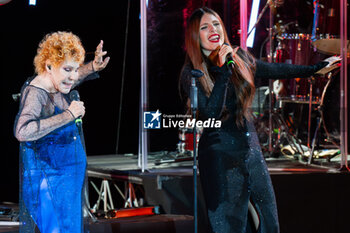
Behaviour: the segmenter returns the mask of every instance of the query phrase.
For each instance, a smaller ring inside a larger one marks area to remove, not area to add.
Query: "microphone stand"
[[[193,134],[193,176],[194,196],[194,232],[197,233],[198,231],[198,222],[197,211],[198,207],[197,198],[197,142],[196,121],[196,114],[198,106],[198,89],[197,89],[195,77],[192,77],[191,80],[190,96],[191,102],[192,119],[194,119],[195,125],[194,123]]]

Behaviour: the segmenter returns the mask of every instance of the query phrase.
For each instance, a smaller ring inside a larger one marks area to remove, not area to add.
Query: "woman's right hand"
[[[235,60],[235,56],[239,48],[239,47],[234,48],[234,49],[230,46],[228,44],[224,43],[221,47],[219,51],[218,52],[218,62],[220,67],[224,65],[226,61],[228,54]]]
[[[81,101],[72,101],[69,107],[68,108],[69,111],[73,114],[75,118],[82,117],[85,115],[85,110],[84,103]]]
[[[218,53],[219,66],[221,67],[222,66],[225,64],[227,55],[229,54],[233,55],[233,51],[232,47],[226,44],[223,44],[220,49]]]

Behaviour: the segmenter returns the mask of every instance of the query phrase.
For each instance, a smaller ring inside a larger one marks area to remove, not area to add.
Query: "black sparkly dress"
[[[276,203],[273,187],[253,123],[246,120],[244,126],[238,127],[235,122],[236,102],[235,88],[229,80],[231,73],[226,66],[220,67],[213,66],[208,68],[210,74],[216,81],[209,97],[206,96],[201,84],[197,81],[198,91],[198,99],[199,119],[204,120],[211,118],[220,119],[224,108],[228,114],[222,122],[221,128],[205,128],[199,142],[199,167],[201,183],[207,208],[207,212],[211,229],[208,231],[220,233],[226,232],[235,233],[241,233],[249,231],[248,222],[248,204],[250,199],[258,214],[260,222],[258,232],[265,233],[279,233],[279,227]],[[303,66],[275,63],[268,63],[257,60],[256,65],[255,79],[277,79],[301,77],[308,77],[328,64],[323,61],[313,66]],[[189,97],[192,64],[184,65],[180,78],[180,83],[183,95]]]

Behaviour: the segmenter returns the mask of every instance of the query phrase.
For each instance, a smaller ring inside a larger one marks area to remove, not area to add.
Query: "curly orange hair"
[[[43,73],[46,69],[46,61],[49,60],[54,67],[57,67],[63,62],[67,59],[72,59],[80,64],[82,64],[85,58],[85,51],[82,45],[80,38],[72,33],[63,31],[56,32],[50,33],[43,38],[38,47],[36,57],[35,55],[34,61],[35,71],[39,74]]]

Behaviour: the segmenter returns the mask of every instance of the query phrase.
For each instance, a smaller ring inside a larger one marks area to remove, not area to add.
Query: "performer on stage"
[[[194,11],[190,18],[186,28],[185,41],[187,55],[180,77],[181,94],[189,99],[191,80],[191,69],[200,69],[205,75],[197,80],[198,92],[198,119],[205,120],[209,118],[221,119],[222,123],[221,129],[207,128],[203,131],[199,144],[199,163],[200,177],[206,203],[210,226],[210,232],[224,233],[223,232],[238,233],[247,232],[251,230],[266,233],[274,233],[279,232],[279,225],[275,197],[269,174],[260,147],[256,132],[253,125],[250,108],[255,91],[254,78],[279,79],[283,78],[308,77],[327,65],[329,62],[321,62],[312,66],[301,66],[285,64],[271,64],[254,59],[248,52],[238,47],[231,46],[222,21],[218,14],[209,8],[203,7]],[[248,206],[252,206],[259,217],[252,228],[248,220]],[[226,61],[232,59],[234,63]]]
[[[78,233],[83,232],[83,217],[82,210],[84,203],[82,188],[84,183],[86,167],[86,154],[76,125],[75,120],[84,116],[85,110],[83,101],[70,101],[69,94],[72,88],[84,81],[99,78],[97,72],[105,68],[109,61],[109,57],[102,59],[107,52],[103,50],[103,40],[96,48],[94,60],[84,65],[85,51],[78,36],[70,32],[58,31],[45,36],[39,45],[34,61],[36,74],[28,79],[22,88],[20,106],[15,123],[15,136],[20,142],[20,232],[35,232],[36,227],[42,233]]]

